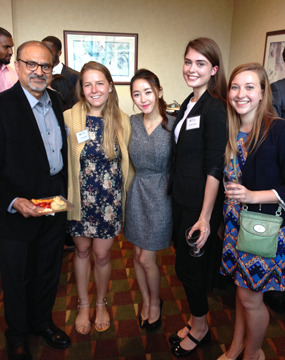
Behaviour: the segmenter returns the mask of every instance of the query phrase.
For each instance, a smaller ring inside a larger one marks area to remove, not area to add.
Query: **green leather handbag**
[[[281,206],[279,206],[275,216],[256,212],[248,211],[247,206],[243,204],[243,209],[241,210],[239,219],[240,225],[239,233],[238,235],[236,249],[244,252],[268,258],[275,258],[277,251],[279,230],[283,220],[281,216]]]
[[[246,204],[242,204],[242,209],[239,218],[240,227],[237,240],[236,249],[240,251],[267,258],[275,258],[277,252],[279,231],[283,220],[281,216],[281,206],[279,205],[275,215],[270,215],[257,212],[247,211],[248,208]],[[235,175],[237,179],[236,158],[234,155],[234,160],[233,162]]]

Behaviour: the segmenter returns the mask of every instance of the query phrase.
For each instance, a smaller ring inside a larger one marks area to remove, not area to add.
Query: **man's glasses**
[[[28,70],[32,71],[36,71],[40,65],[41,68],[43,73],[51,73],[53,68],[51,64],[47,63],[41,64],[39,64],[33,61],[26,61],[19,59],[17,60],[25,63]]]

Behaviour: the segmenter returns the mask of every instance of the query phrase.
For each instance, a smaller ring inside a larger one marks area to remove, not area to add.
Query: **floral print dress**
[[[111,160],[108,159],[101,146],[102,142],[104,126],[104,121],[101,117],[86,116],[86,128],[88,129],[89,139],[86,143],[81,154],[80,161],[80,171],[79,175],[81,198],[81,221],[72,220],[67,223],[67,232],[73,236],[108,239],[120,235],[122,224],[122,176],[120,164],[120,152],[117,142],[115,145],[115,158]]]
[[[285,291],[285,227],[282,227],[279,232],[279,239],[276,257],[273,259],[265,258],[240,251],[236,249],[236,245],[239,228],[239,215],[241,208],[241,204],[228,204],[224,203],[223,213],[224,217],[225,228],[223,248],[221,268],[221,273],[232,277],[236,285],[257,292],[264,292],[274,290],[281,291]],[[248,133],[239,132],[237,140],[238,151],[236,162],[238,173],[242,173],[247,157],[247,150],[245,144]],[[233,180],[235,176],[232,159],[231,164],[230,176]]]

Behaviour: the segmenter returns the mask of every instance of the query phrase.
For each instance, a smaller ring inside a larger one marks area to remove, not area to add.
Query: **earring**
[[[110,93],[113,91],[110,89],[109,92]]]

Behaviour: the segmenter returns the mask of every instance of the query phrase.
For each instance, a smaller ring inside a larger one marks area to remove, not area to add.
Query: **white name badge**
[[[195,116],[197,117],[193,117],[187,118],[186,129],[186,130],[190,130],[200,128],[200,116]]]
[[[89,140],[89,137],[88,130],[86,129],[80,132],[76,133],[77,140],[79,144],[88,140]]]

